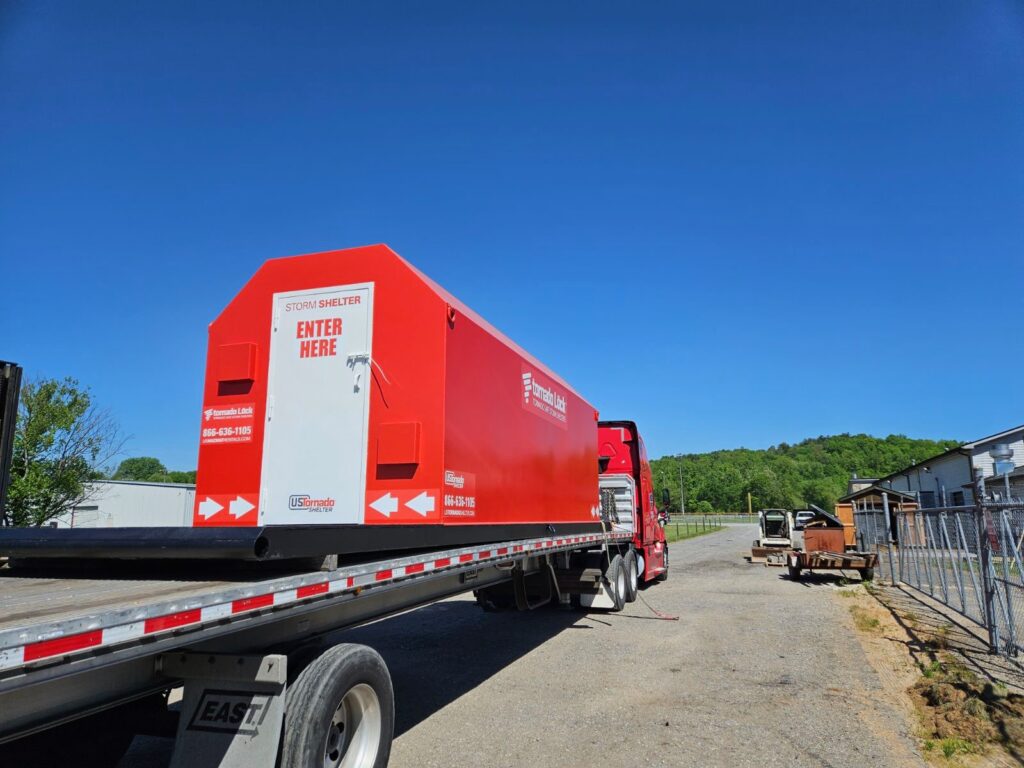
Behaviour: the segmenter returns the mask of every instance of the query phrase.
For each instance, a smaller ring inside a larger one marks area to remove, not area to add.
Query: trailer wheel
[[[873,566],[868,568],[864,568],[859,570],[861,577],[862,581],[872,581],[874,578],[874,570]]]
[[[621,611],[625,604],[625,599],[627,587],[627,580],[624,559],[619,553],[613,556],[605,573],[605,577],[607,581],[613,602],[612,611]]]
[[[802,569],[798,566],[797,566],[791,564],[787,565],[789,578],[794,581],[800,580]]]
[[[394,727],[394,697],[392,684],[386,665],[378,653],[369,647],[352,644],[340,644],[329,649],[310,664],[287,690],[284,734],[282,740],[281,768],[308,768],[312,766],[331,768],[385,768],[389,759]]]
[[[629,550],[624,558],[624,564],[626,573],[625,586],[625,603],[631,603],[636,600],[638,591],[638,564],[635,550]]]
[[[515,610],[516,606],[515,595],[509,584],[502,584],[473,591],[477,603],[485,612],[494,613]]]

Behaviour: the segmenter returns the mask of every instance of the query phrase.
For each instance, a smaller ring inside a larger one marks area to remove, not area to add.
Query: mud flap
[[[171,768],[203,768],[215,766],[226,768],[272,768],[276,765],[284,718],[287,675],[287,657],[283,655],[248,656],[175,653],[161,655],[158,660],[159,669],[169,677],[185,680],[185,692]]]

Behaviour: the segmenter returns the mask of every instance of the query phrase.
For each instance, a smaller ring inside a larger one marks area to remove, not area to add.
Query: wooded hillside
[[[783,443],[764,450],[737,449],[662,457],[651,462],[659,505],[662,498],[662,488],[668,488],[671,495],[671,511],[679,511],[681,462],[687,512],[746,511],[748,491],[752,494],[753,509],[774,507],[799,508],[812,503],[829,510],[837,498],[845,494],[849,478],[854,472],[860,477],[880,477],[958,446],[958,441],[913,439],[900,435],[879,438],[862,434],[855,435],[843,434],[808,439],[793,445]]]

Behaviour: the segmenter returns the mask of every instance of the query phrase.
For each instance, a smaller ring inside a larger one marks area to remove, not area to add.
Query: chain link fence
[[[1016,658],[1024,648],[1024,505],[1018,502],[985,502],[971,506],[933,508],[901,511],[861,510],[854,513],[858,550],[878,553],[879,563],[876,572],[881,578],[911,587],[946,605],[987,630],[991,651]]]
[[[676,512],[669,516],[670,521],[687,522],[702,521],[706,524],[717,524],[721,525],[730,524],[758,524],[758,517],[756,513],[751,514],[741,513],[713,513],[709,514],[693,513],[680,513]]]
[[[721,529],[723,524],[713,516],[691,516],[677,515],[670,517],[665,527],[666,534],[670,540],[677,540],[691,537],[700,534]]]

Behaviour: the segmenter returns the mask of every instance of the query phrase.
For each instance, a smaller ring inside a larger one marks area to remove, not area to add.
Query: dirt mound
[[[911,687],[909,692],[920,715],[924,733],[926,751],[937,742],[946,758],[958,753],[983,753],[989,746],[1000,745],[1015,755],[1024,743],[1024,696],[1006,693],[1005,688],[982,680],[951,658],[945,657],[922,669],[922,678]]]

